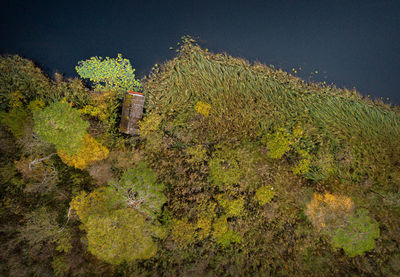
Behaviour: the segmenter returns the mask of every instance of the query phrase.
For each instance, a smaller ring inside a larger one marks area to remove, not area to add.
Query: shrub
[[[241,198],[237,199],[231,199],[227,197],[223,194],[217,196],[218,203],[224,208],[225,214],[228,218],[230,217],[234,217],[241,216],[244,209],[245,200]]]
[[[270,202],[274,196],[275,194],[274,188],[271,186],[263,186],[259,188],[258,188],[255,195],[256,198],[261,205],[264,205]]]
[[[208,117],[211,109],[211,105],[201,101],[199,101],[195,106],[195,108],[196,112],[200,114],[206,116],[204,117]]]
[[[232,243],[240,243],[242,242],[242,238],[235,232],[229,228],[227,219],[226,215],[216,219],[213,224],[213,237],[216,239],[217,243],[225,247],[229,246]]]
[[[306,151],[307,154],[303,156],[304,158],[298,161],[298,163],[294,166],[292,168],[292,172],[297,175],[302,175],[308,173],[310,169],[311,160],[310,159],[311,157]]]
[[[84,137],[84,141],[82,149],[78,153],[71,155],[69,155],[60,150],[58,152],[59,156],[64,163],[70,166],[83,170],[89,165],[95,162],[105,159],[108,155],[109,152],[107,148],[103,146],[99,143],[92,137],[88,133]]]
[[[321,230],[334,230],[340,226],[343,226],[346,218],[353,213],[354,209],[354,204],[351,199],[345,196],[335,195],[329,193],[325,193],[324,195],[318,193],[314,193],[314,197],[309,204],[308,202],[305,213],[316,229]]]
[[[379,227],[378,223],[373,221],[367,214],[367,210],[359,209],[356,213],[348,218],[346,225],[337,229],[334,234],[332,238],[332,242],[333,246],[339,248],[343,248],[346,254],[350,257],[354,257],[363,253],[371,250],[375,248],[375,239],[379,237],[380,233]]]
[[[201,145],[200,144],[190,147],[186,148],[185,151],[190,157],[187,161],[194,164],[198,164],[206,160],[207,158],[207,152],[205,148]]]
[[[239,163],[236,158],[234,151],[225,146],[220,146],[213,154],[213,156],[209,163],[210,177],[211,181],[217,186],[223,189],[235,184],[239,183],[240,179],[243,174],[240,169]]]
[[[42,99],[47,103],[61,98],[59,94],[54,90],[54,86],[49,78],[43,74],[42,70],[37,67],[31,60],[25,59],[17,55],[2,55],[0,58],[0,110],[6,110],[7,108],[12,106],[15,98],[11,95],[17,91],[22,94],[27,102],[37,99]]]
[[[52,190],[56,187],[55,185],[59,179],[59,173],[50,158],[54,155],[52,154],[45,157],[37,158],[33,156],[24,157],[17,161],[14,161],[15,166],[25,179],[29,180],[25,188],[25,192],[35,192],[44,193],[48,192]]]
[[[210,215],[205,215],[207,216],[202,216],[197,219],[197,225],[196,227],[201,230],[198,230],[197,233],[198,237],[200,240],[203,239],[209,235],[211,231],[212,225],[212,221],[213,217]]]
[[[96,118],[102,122],[102,123],[109,133],[115,133],[117,129],[117,119],[119,115],[118,109],[121,103],[120,99],[118,99],[118,95],[110,90],[106,92],[95,92],[90,95],[90,102],[78,110],[79,114],[84,114]]]
[[[86,224],[90,216],[94,214],[105,215],[109,214],[112,210],[116,209],[121,208],[121,200],[112,193],[113,191],[106,187],[102,187],[90,193],[89,194],[83,191],[73,198],[70,203],[70,207],[78,216],[80,220],[83,224]]]
[[[140,132],[140,136],[146,138],[148,137],[159,130],[163,117],[155,113],[153,113],[145,117],[139,122]]]
[[[64,256],[58,256],[54,257],[51,263],[53,270],[56,276],[63,276],[67,275],[68,271],[67,264]]]
[[[24,135],[26,126],[30,124],[27,123],[31,123],[30,119],[33,112],[40,110],[45,105],[43,101],[38,99],[31,101],[25,108],[19,97],[23,97],[22,95],[18,96],[20,93],[16,93],[17,96],[14,98],[18,98],[12,103],[12,108],[8,112],[0,111],[0,123],[7,127],[8,130],[13,134],[15,138],[22,138]]]
[[[54,211],[50,211],[47,207],[41,207],[25,215],[24,226],[20,227],[19,232],[19,237],[27,241],[30,247],[41,247],[46,244],[50,244],[54,241],[59,237],[59,232],[60,228],[57,223],[56,219],[58,214]]]
[[[212,224],[213,221],[217,215],[216,214],[217,204],[213,201],[207,200],[203,200],[205,201],[198,202],[196,207],[195,207],[193,211],[197,215],[196,230],[196,238],[200,240],[201,240],[207,237],[211,234]]]
[[[294,139],[292,135],[283,128],[280,128],[275,131],[277,132],[267,134],[265,139],[263,140],[267,142],[266,143],[269,150],[268,155],[269,157],[274,159],[278,159],[283,158],[281,157],[292,148],[290,146],[294,143]]]
[[[34,131],[44,140],[54,144],[57,150],[61,151],[68,155],[72,155],[77,153],[84,147],[84,139],[89,123],[80,118],[77,111],[72,108],[68,103],[55,102],[38,112],[34,113]]]
[[[239,245],[242,241],[242,238],[235,232],[231,230],[227,230],[226,232],[221,234],[217,239],[217,243],[218,243],[224,247],[228,247],[230,244],[235,243],[239,243]]]
[[[335,161],[334,157],[327,148],[326,146],[318,151],[317,155],[312,158],[312,163],[311,161],[310,169],[305,175],[305,177],[312,180],[317,183],[318,182],[325,180],[335,172]]]
[[[171,239],[177,243],[178,247],[183,248],[187,246],[189,244],[195,241],[195,236],[196,226],[188,222],[188,219],[184,218],[182,219],[174,219],[173,222],[173,227],[171,231]]]
[[[16,107],[11,109],[8,113],[4,112],[0,112],[0,123],[7,127],[8,130],[13,134],[15,138],[19,138],[23,137],[24,133],[24,128],[26,123],[28,119],[28,113],[24,108],[20,107]]]

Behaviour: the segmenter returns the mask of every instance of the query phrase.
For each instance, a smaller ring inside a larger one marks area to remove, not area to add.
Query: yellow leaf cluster
[[[22,101],[25,99],[24,95],[18,90],[16,90],[16,91],[10,94],[11,98],[11,105],[13,108],[22,107],[23,105]]]
[[[90,164],[104,159],[108,156],[109,150],[96,141],[95,139],[88,134],[86,134],[84,138],[84,145],[82,150],[76,154],[70,156],[63,152],[59,150],[58,154],[62,161],[66,164],[82,170],[86,168]]]
[[[343,224],[346,217],[347,217],[353,213],[355,207],[353,201],[349,197],[327,193],[323,195],[318,193],[314,193],[314,196],[310,203],[307,205],[305,213],[315,227],[319,230],[325,229],[326,228],[331,229],[335,229]]]
[[[196,226],[193,224],[189,223],[187,219],[180,220],[176,218],[173,222],[173,228],[171,232],[171,236],[172,240],[176,242],[180,247],[184,247],[195,240],[195,236]]]
[[[159,127],[162,121],[162,117],[159,115],[155,113],[152,113],[139,122],[140,131],[140,135],[145,138],[151,135],[158,130]]]
[[[211,105],[201,101],[199,101],[195,106],[195,110],[200,114],[205,115],[203,116],[208,117],[211,109]]]
[[[266,185],[268,186],[263,186],[257,189],[255,196],[258,201],[261,204],[259,205],[264,205],[270,202],[273,198],[275,194],[274,188],[272,186]]]
[[[223,194],[222,194],[215,196],[218,201],[218,202],[223,208],[227,217],[241,217],[244,209],[245,200],[242,198],[236,199],[232,199]]]
[[[83,191],[72,199],[70,203],[70,207],[78,216],[81,221],[85,223],[90,215],[94,213],[102,213],[106,209],[101,205],[107,201],[106,196],[104,192],[104,187],[94,191],[89,194]]]
[[[190,159],[188,159],[188,162],[196,164],[198,164],[206,160],[207,158],[207,153],[206,148],[199,144],[194,146],[186,148],[186,154],[190,155]]]

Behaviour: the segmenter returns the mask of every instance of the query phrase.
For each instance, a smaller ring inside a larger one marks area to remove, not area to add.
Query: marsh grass
[[[307,122],[320,129],[320,134],[331,140],[347,141],[356,137],[359,144],[362,140],[371,142],[384,140],[389,143],[398,140],[400,133],[400,114],[386,104],[381,103],[377,104],[368,99],[364,99],[359,93],[345,89],[339,89],[334,86],[306,82],[285,72],[260,64],[251,64],[245,60],[231,57],[226,54],[212,54],[191,43],[183,44],[178,56],[151,74],[145,84],[145,91],[148,95],[148,111],[156,111],[161,114],[168,115],[168,121],[172,120],[181,112],[193,108],[198,100],[211,105],[210,115],[201,127],[203,132],[212,132],[216,141],[234,137],[256,137],[274,126],[293,126],[298,121]]]

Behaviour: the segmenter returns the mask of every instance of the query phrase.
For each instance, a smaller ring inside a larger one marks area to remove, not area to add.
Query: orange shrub
[[[87,134],[86,134],[84,138],[84,145],[81,151],[76,154],[70,156],[65,153],[61,151],[58,151],[58,154],[62,161],[66,164],[83,170],[90,164],[104,159],[108,156],[109,150],[96,141],[94,138]]]
[[[332,230],[337,228],[341,226],[345,223],[345,219],[349,216],[353,214],[354,210],[354,204],[350,198],[345,196],[335,195],[329,193],[325,193],[324,195],[318,193],[314,193],[314,196],[312,200],[307,206],[305,213],[316,229],[321,230],[323,229],[328,230]]]

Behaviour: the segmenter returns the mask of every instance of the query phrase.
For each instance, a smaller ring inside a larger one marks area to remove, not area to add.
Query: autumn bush
[[[100,161],[108,157],[109,150],[105,147],[99,143],[92,137],[88,133],[84,137],[83,147],[81,149],[77,154],[69,155],[61,150],[57,152],[62,161],[66,164],[82,170],[86,168],[89,165],[95,162]]]
[[[326,229],[335,229],[339,227],[344,225],[347,217],[351,215],[354,211],[355,207],[353,201],[348,197],[340,195],[335,195],[328,193],[323,194],[315,193],[314,192],[314,196],[310,203],[308,203],[305,213],[312,223],[314,227],[319,230]]]
[[[93,215],[89,217],[85,227],[87,234],[87,238],[89,242],[88,249],[92,254],[109,263],[117,265],[123,262],[131,262],[137,259],[147,259],[153,257],[157,251],[157,246],[151,236],[160,231],[155,227],[147,223],[145,218],[139,213],[131,209],[120,209],[112,212],[106,216],[99,216]]]
[[[87,233],[88,245],[88,249],[92,254],[105,261],[112,264],[119,264],[123,262],[131,262],[137,259],[146,259],[154,256],[157,250],[157,246],[151,236],[161,236],[162,230],[160,227],[147,221],[145,216],[138,211],[128,207],[124,204],[123,199],[119,198],[114,190],[109,189],[100,189],[89,194],[81,194],[74,198],[71,203],[71,207],[78,215]]]
[[[355,209],[354,203],[347,197],[326,193],[325,195],[315,194],[313,199],[307,206],[306,214],[316,228],[323,231],[329,235],[333,247],[339,248],[343,248],[346,254],[350,257],[354,257],[362,254],[375,248],[375,241],[380,235],[379,225],[367,215],[367,211],[363,209]]]

